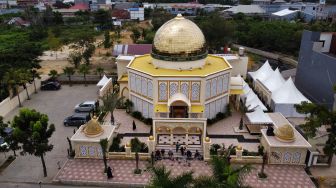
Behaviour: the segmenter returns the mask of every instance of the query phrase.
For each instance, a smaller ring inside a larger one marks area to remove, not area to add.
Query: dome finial
[[[177,19],[183,19],[185,18],[181,15],[183,14],[178,13],[180,14],[176,14],[178,15],[174,18]]]

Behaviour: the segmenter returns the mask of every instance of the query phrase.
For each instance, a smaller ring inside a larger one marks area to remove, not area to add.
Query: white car
[[[95,103],[97,102],[93,101],[86,101],[82,103],[76,105],[74,111],[78,113],[81,112],[90,112],[94,110],[95,108]]]

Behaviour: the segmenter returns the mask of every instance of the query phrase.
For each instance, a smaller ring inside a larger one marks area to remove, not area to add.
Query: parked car
[[[65,118],[64,122],[64,126],[76,126],[78,127],[84,124],[90,120],[90,114],[88,113],[84,114],[86,113],[82,113],[78,114],[75,114],[66,118]]]
[[[95,103],[97,102],[93,101],[86,101],[82,103],[76,105],[74,110],[76,110],[74,111],[78,113],[81,112],[90,112],[94,110],[95,108]]]
[[[58,82],[54,81],[50,81],[50,82],[45,83],[41,85],[41,90],[59,90],[61,88],[61,84]]]

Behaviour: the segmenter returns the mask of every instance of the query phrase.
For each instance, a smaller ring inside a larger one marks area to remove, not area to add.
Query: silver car
[[[95,101],[86,101],[82,103],[76,105],[74,111],[78,113],[81,112],[90,112],[94,110],[95,108]]]

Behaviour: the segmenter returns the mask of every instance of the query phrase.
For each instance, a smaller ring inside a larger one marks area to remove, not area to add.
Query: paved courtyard
[[[140,168],[146,171],[140,175],[132,174],[135,167],[135,160],[109,160],[108,163],[113,169],[114,178],[109,180],[106,177],[103,173],[103,160],[87,159],[77,159],[75,160],[68,160],[67,162],[55,178],[54,182],[72,183],[85,182],[86,184],[111,185],[125,184],[141,186],[146,184],[150,181],[151,175],[147,170],[148,162],[140,161]],[[281,188],[312,188],[316,187],[305,172],[302,166],[271,165],[265,166],[265,171],[268,175],[268,180],[260,180],[257,178],[257,174],[261,166],[257,165],[253,171],[245,177],[245,182],[246,184],[256,188],[266,187]],[[168,169],[171,170],[171,174],[175,176],[187,171],[194,171],[194,176],[207,175],[211,175],[211,171],[210,167],[206,162],[200,161],[191,161],[190,167],[184,163],[180,163],[167,160],[159,162],[165,164]]]
[[[20,156],[0,174],[0,182],[33,182],[35,183],[39,181],[47,182],[51,182],[52,179],[58,171],[58,162],[62,165],[67,161],[67,151],[68,145],[66,137],[72,137],[74,127],[64,127],[63,122],[65,117],[72,115],[74,106],[79,103],[85,100],[95,100],[97,96],[97,89],[95,85],[89,85],[87,88],[82,85],[75,85],[71,87],[63,85],[61,90],[55,91],[39,91],[38,93],[31,96],[32,99],[24,102],[23,107],[35,109],[48,115],[49,119],[49,123],[54,123],[56,128],[56,129],[50,141],[54,146],[53,150],[47,153],[45,158],[48,172],[48,177],[44,179],[43,175],[42,166],[40,158],[30,155]],[[16,108],[5,117],[5,120],[12,120],[13,117],[18,114],[20,108]]]

